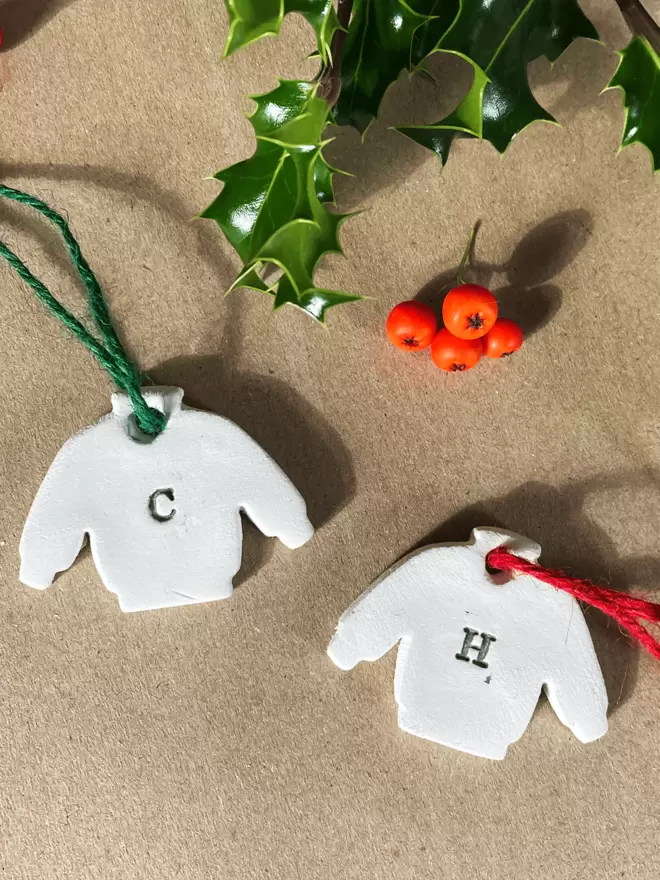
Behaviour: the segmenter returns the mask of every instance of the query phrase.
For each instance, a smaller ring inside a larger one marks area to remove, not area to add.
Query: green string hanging
[[[28,206],[36,210],[53,223],[61,235],[86,289],[89,309],[100,338],[96,338],[83,324],[58,301],[41,281],[35,277],[18,256],[0,239],[0,254],[15,270],[47,307],[90,351],[111,377],[117,386],[129,396],[139,428],[144,433],[153,436],[160,434],[165,429],[166,417],[161,411],[148,405],[141,391],[141,373],[129,359],[116,333],[105,298],[98,281],[82,253],[80,247],[64,217],[38,198],[0,183],[0,196]]]

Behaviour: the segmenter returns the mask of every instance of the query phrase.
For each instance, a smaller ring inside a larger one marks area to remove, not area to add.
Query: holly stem
[[[341,27],[334,33],[330,49],[330,59],[320,74],[318,96],[324,98],[331,109],[335,105],[339,97],[341,89],[341,70],[344,45],[352,13],[354,0],[338,0],[337,9],[337,16]]]
[[[655,51],[660,53],[660,27],[643,5],[640,0],[615,0],[616,3],[631,32],[635,35],[640,35],[646,38]]]
[[[472,229],[458,268],[456,276],[457,281],[460,285],[464,283],[463,274],[465,268],[471,254],[476,234],[482,221],[477,220]]]

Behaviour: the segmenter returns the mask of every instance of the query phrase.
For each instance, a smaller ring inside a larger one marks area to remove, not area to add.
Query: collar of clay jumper
[[[148,405],[164,413],[168,418],[181,410],[184,393],[182,388],[171,386],[150,386],[142,388],[142,393]],[[112,394],[112,413],[119,418],[126,418],[134,412],[128,395],[122,392]]]
[[[485,556],[492,550],[498,547],[505,547],[510,552],[532,563],[536,563],[541,555],[541,548],[539,544],[523,536],[507,530],[491,527],[478,527],[473,529],[470,542],[479,552]]]

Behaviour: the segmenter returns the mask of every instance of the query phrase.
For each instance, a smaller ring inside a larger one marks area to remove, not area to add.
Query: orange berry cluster
[[[426,304],[413,300],[400,303],[389,314],[386,325],[387,336],[394,345],[404,350],[417,351],[430,347],[432,361],[441,369],[450,372],[462,372],[475,366],[483,355],[490,358],[500,358],[512,354],[522,346],[523,336],[521,328],[513,321],[498,317],[498,304],[492,292],[486,288],[475,284],[461,284],[449,292],[444,299],[442,313],[444,327],[437,331],[437,321],[434,311]]]

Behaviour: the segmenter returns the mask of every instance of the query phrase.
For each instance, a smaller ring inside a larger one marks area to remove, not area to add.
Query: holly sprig
[[[336,172],[325,160],[322,149],[329,142],[323,139],[330,110],[326,101],[317,96],[318,84],[284,80],[269,94],[252,96],[257,108],[249,118],[255,133],[257,145],[253,156],[217,173],[214,177],[225,185],[220,193],[200,217],[215,220],[244,263],[230,290],[245,287],[264,292],[273,297],[275,310],[287,304],[295,305],[322,323],[330,307],[361,299],[357,295],[316,286],[314,278],[318,264],[326,254],[342,253],[337,233],[348,215],[329,209],[334,202],[333,177]]]
[[[428,74],[428,58],[439,52],[463,57],[473,68],[472,85],[454,111],[434,124],[398,126],[396,130],[434,152],[444,165],[456,138],[467,137],[486,140],[502,153],[527,126],[537,121],[556,122],[531,92],[527,70],[530,62],[542,56],[554,63],[576,39],[598,39],[597,31],[575,0],[338,0],[336,10],[331,0],[225,0],[230,22],[225,55],[269,35],[277,35],[284,17],[293,11],[302,14],[314,29],[321,68],[315,82],[283,81],[270,93],[253,97],[257,108],[250,118],[257,142],[253,156],[215,174],[225,188],[201,216],[216,221],[244,263],[232,288],[249,287],[271,295],[276,309],[291,303],[322,322],[329,307],[361,299],[357,295],[316,286],[316,269],[325,254],[341,253],[338,232],[347,216],[334,211],[333,176],[336,172],[323,158],[328,126],[349,124],[364,133],[378,114],[384,95],[403,71]],[[626,115],[622,146],[637,142],[647,146],[656,172],[660,167],[660,29],[638,0],[616,0],[635,37],[620,54],[620,64],[608,87],[622,89]]]
[[[500,152],[504,152],[514,138],[535,121],[555,122],[554,117],[539,104],[530,88],[527,71],[530,62],[543,55],[553,63],[578,38],[598,39],[597,31],[581,10],[576,0],[499,0],[490,4],[485,0],[464,0],[454,21],[434,46],[425,45],[428,52],[422,63],[433,53],[448,52],[464,57],[474,69],[472,86],[455,111],[433,125],[398,127],[399,131],[437,154],[443,164],[447,160],[452,141],[459,135],[486,139]]]

